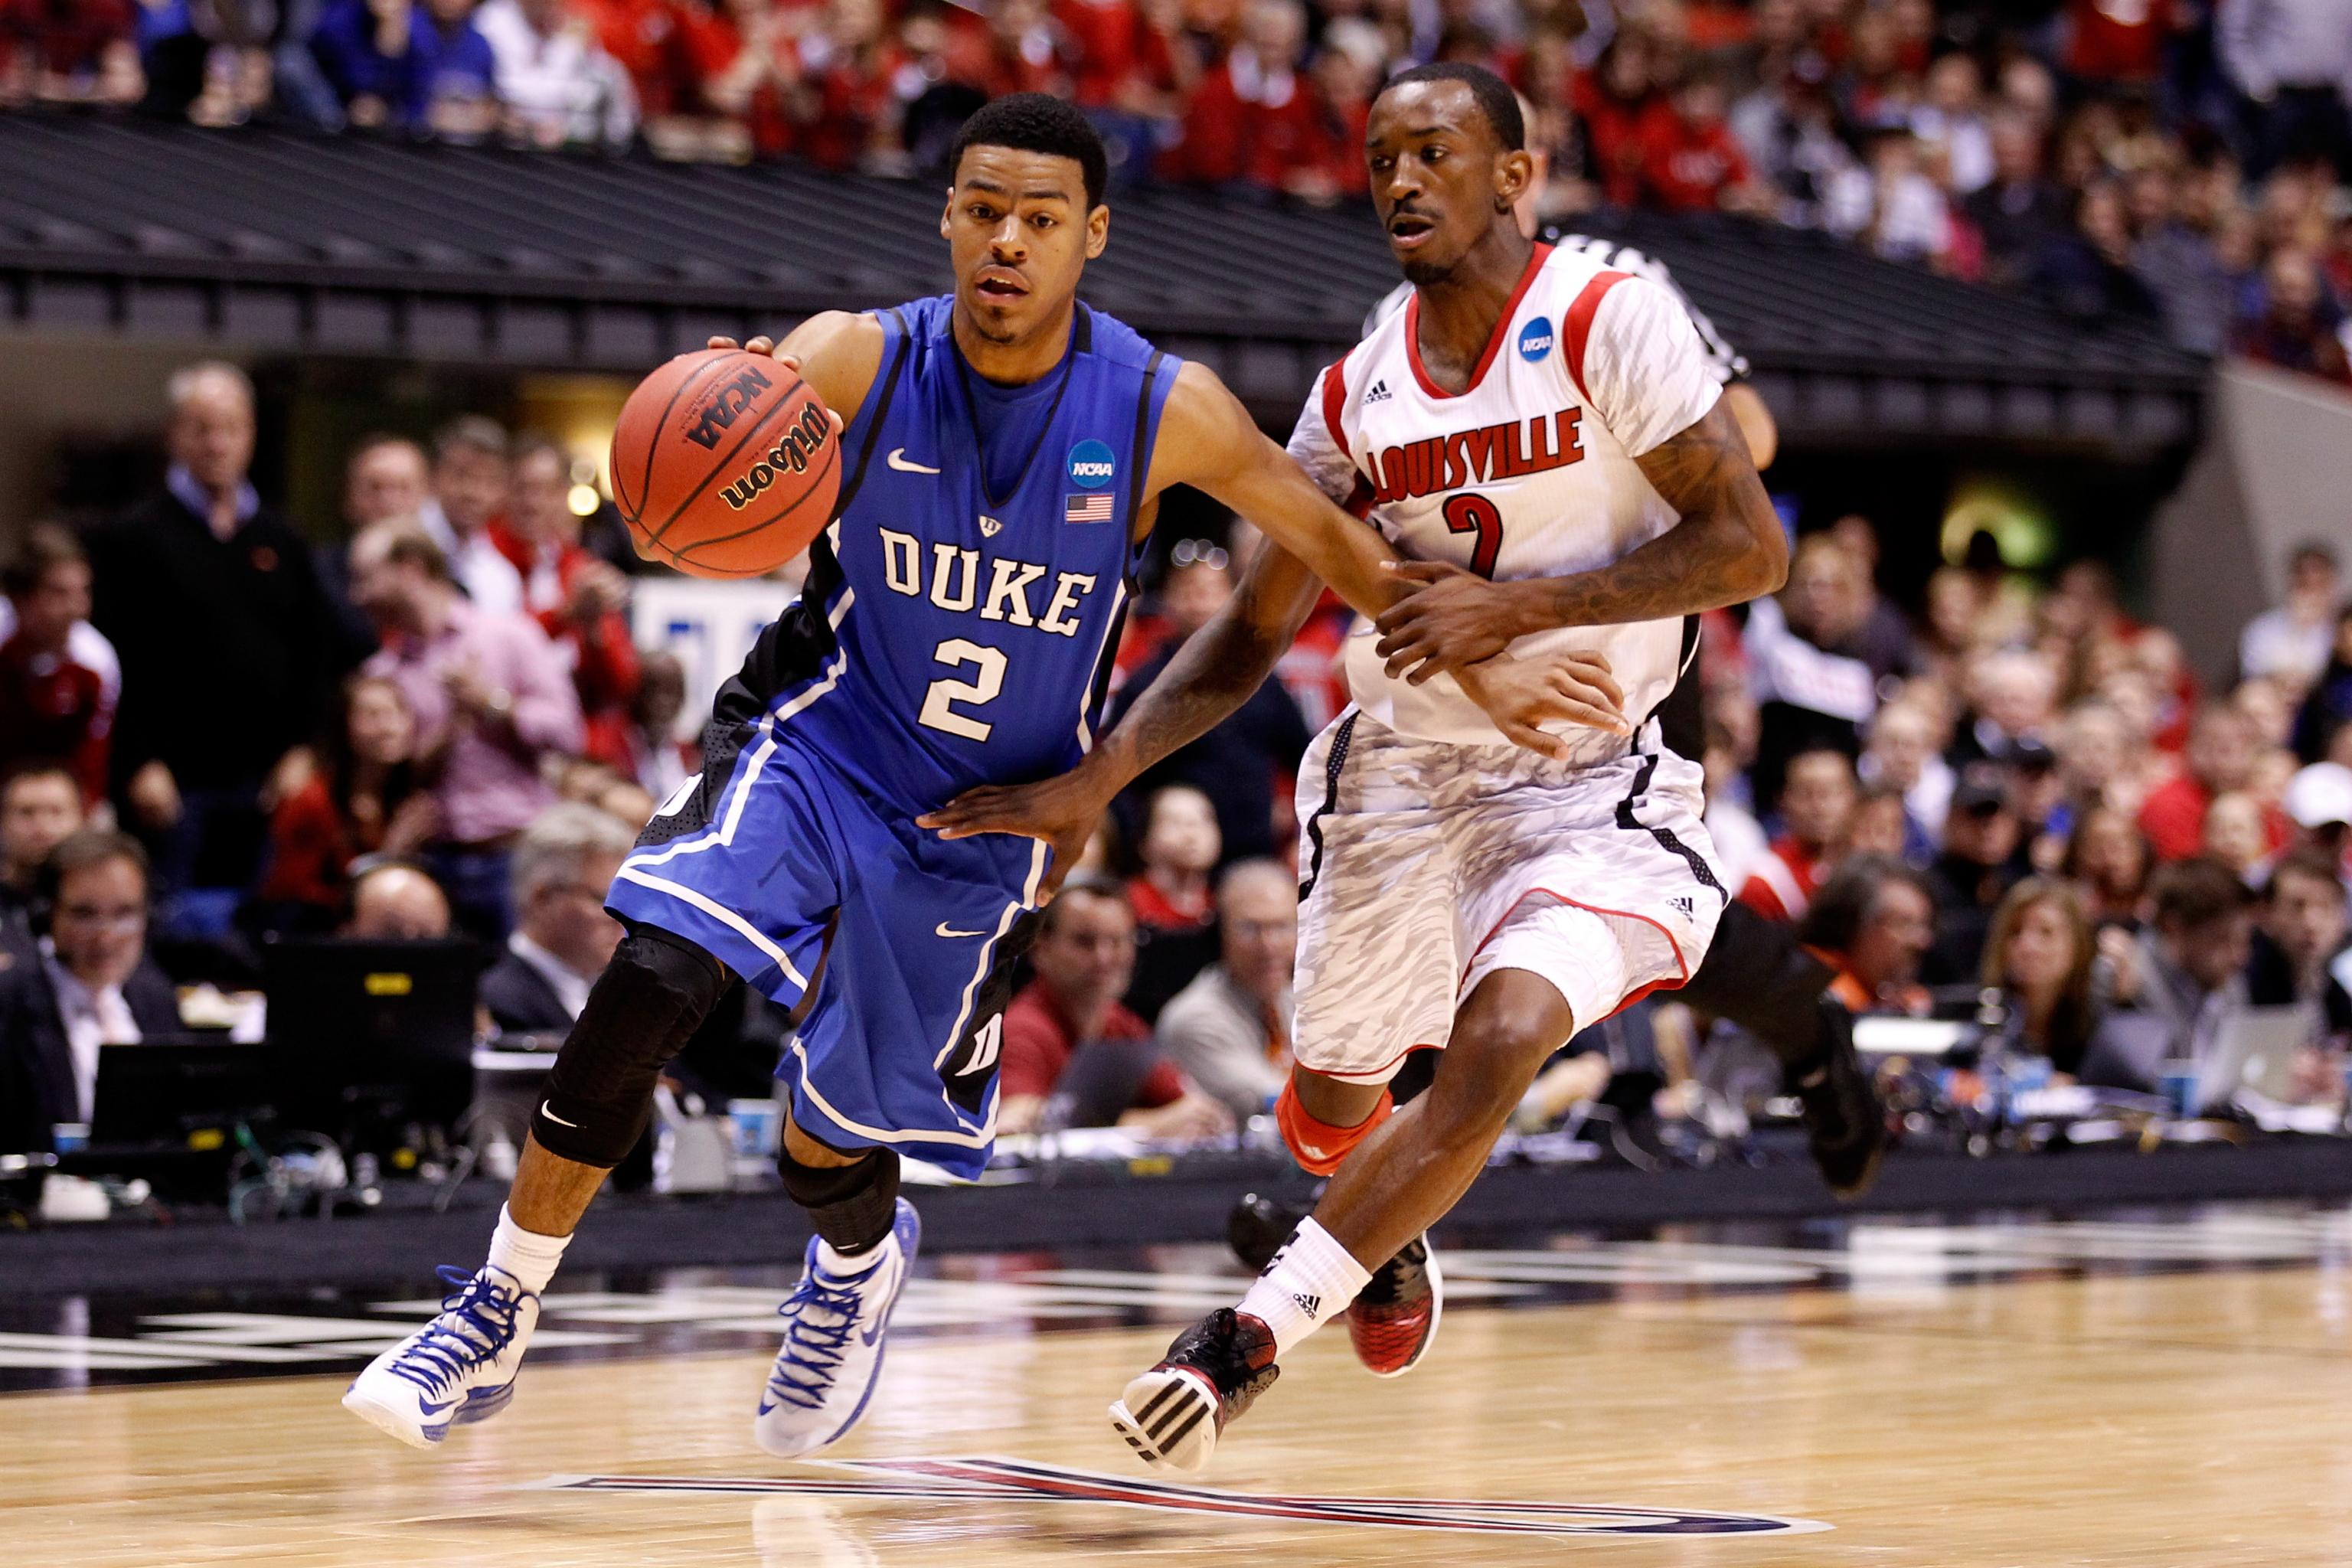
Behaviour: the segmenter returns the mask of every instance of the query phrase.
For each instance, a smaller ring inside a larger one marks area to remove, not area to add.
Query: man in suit
[[[175,988],[145,951],[150,879],[146,857],[135,839],[116,832],[85,828],[61,842],[44,864],[38,880],[40,931],[35,949],[0,948],[0,1152],[45,1152],[53,1146],[53,1128],[61,1123],[89,1123],[92,1118],[99,1052],[103,1044],[129,1044],[182,1028]]]

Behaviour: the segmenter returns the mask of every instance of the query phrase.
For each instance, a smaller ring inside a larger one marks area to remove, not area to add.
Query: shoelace
[[[818,1409],[830,1388],[852,1332],[856,1330],[862,1300],[856,1286],[862,1280],[831,1281],[812,1268],[778,1311],[790,1321],[780,1355],[768,1384],[776,1398],[807,1409]],[[829,1324],[813,1321],[813,1310],[835,1314],[839,1322]]]
[[[437,1277],[453,1290],[444,1299],[440,1313],[387,1370],[435,1396],[446,1391],[457,1377],[499,1354],[514,1338],[522,1296],[486,1278],[445,1264],[436,1270]]]

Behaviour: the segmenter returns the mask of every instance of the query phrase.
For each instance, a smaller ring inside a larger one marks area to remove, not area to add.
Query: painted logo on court
[[[1071,482],[1084,489],[1097,489],[1109,485],[1116,476],[1116,458],[1106,443],[1097,439],[1088,439],[1080,442],[1072,447],[1068,456],[1068,473]]]
[[[1471,1533],[1561,1536],[1777,1535],[1822,1532],[1832,1527],[1820,1521],[1752,1514],[1540,1501],[1236,1493],[997,1458],[915,1458],[820,1462],[807,1466],[808,1474],[782,1477],[572,1476],[551,1478],[530,1489],[634,1494],[748,1495],[1007,1501],[1135,1508],[1185,1514]]]
[[[1538,317],[1528,321],[1522,329],[1517,341],[1518,353],[1525,361],[1531,363],[1538,363],[1550,353],[1554,343],[1553,327],[1548,317]]]

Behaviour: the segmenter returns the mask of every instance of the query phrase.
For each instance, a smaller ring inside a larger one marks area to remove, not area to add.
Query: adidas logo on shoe
[[[1304,1293],[1293,1293],[1292,1300],[1309,1319],[1318,1319],[1321,1304],[1321,1298],[1318,1295]]]
[[[1383,380],[1377,380],[1367,393],[1363,400],[1366,405],[1390,400],[1392,395]]]

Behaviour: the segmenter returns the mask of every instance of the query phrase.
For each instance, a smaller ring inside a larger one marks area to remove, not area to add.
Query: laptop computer
[[[233,1043],[221,1032],[150,1036],[139,1044],[101,1046],[99,1050],[88,1151],[212,1152],[231,1141],[236,1123],[259,1119],[270,1109],[269,1051],[265,1045]]]

